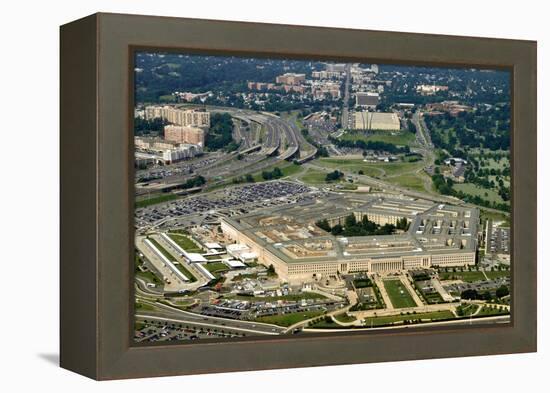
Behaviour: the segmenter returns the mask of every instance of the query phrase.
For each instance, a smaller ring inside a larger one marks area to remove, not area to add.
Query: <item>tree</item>
[[[473,289],[467,289],[461,293],[461,297],[462,299],[473,300],[479,299],[479,295],[477,291]]]
[[[344,224],[345,228],[351,227],[356,225],[357,223],[355,215],[352,213],[345,218],[345,222]]]
[[[343,227],[339,224],[337,224],[331,228],[331,233],[336,236],[342,234],[343,230]]]
[[[497,298],[501,298],[509,295],[509,290],[507,286],[503,285],[496,290],[496,294]]]
[[[317,221],[316,224],[318,227],[328,232],[332,231],[329,223],[327,219],[322,219],[324,220]]]

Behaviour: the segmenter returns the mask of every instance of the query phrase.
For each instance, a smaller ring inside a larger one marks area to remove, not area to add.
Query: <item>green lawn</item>
[[[401,282],[400,280],[384,280],[383,283],[386,290],[394,308],[402,308],[415,307],[417,306],[407,289]]]
[[[469,316],[473,314],[477,311],[480,306],[475,304],[463,304],[457,307],[457,315],[460,316]]]
[[[135,207],[137,208],[141,208],[156,204],[157,204],[173,200],[178,198],[178,196],[174,194],[169,193],[167,194],[163,194],[154,196],[149,198],[137,200],[135,202]]]
[[[413,174],[405,174],[400,176],[388,178],[386,180],[391,183],[413,190],[424,192],[426,191],[424,187],[424,183],[419,175]]]
[[[440,272],[439,276],[441,280],[461,280],[465,282],[485,281],[486,279],[484,274],[480,271],[467,271],[463,272]],[[510,271],[486,271],[485,274],[489,279],[493,279],[501,277],[506,277],[510,275]]]
[[[481,271],[468,271],[462,272],[456,271],[458,272],[439,272],[439,276],[441,280],[461,280],[465,282],[473,282],[483,280],[485,280],[485,277]]]
[[[432,293],[422,293],[423,297],[425,298],[428,303],[433,304],[438,303],[443,301],[442,297],[441,296],[438,292],[434,292]]]
[[[203,265],[210,273],[217,273],[229,270],[229,269],[224,263],[220,262],[214,262],[212,263],[207,263]]]
[[[147,304],[136,301],[135,306],[135,308],[136,312],[145,311],[154,311],[155,309],[156,308],[151,305]]]
[[[510,218],[508,214],[508,216],[503,213],[499,213],[491,211],[484,210],[482,207],[480,211],[480,216],[483,221],[483,225],[487,219],[492,219],[494,223],[495,222],[503,221],[505,226],[510,226]]]
[[[173,262],[176,262],[176,260],[163,246],[158,243],[155,239],[149,238],[149,239],[166,258]],[[194,282],[197,280],[195,276],[183,265],[178,262],[174,264],[189,280],[189,282]]]
[[[346,171],[350,171],[356,173],[361,170],[363,171],[365,175],[377,177],[392,176],[392,175],[401,176],[409,172],[412,172],[424,166],[423,161],[413,162],[402,162],[398,161],[388,163],[384,162],[378,163],[366,162],[359,158],[346,159],[336,158],[322,158],[314,162],[325,167]]]
[[[162,278],[157,277],[152,271],[144,271],[146,272],[140,271],[138,271],[134,274],[138,277],[141,278],[146,281],[158,285],[162,285]]]
[[[476,315],[480,316],[484,316],[499,315],[509,314],[509,311],[504,308],[505,307],[491,306],[481,306],[480,312]]]
[[[498,193],[494,190],[480,187],[472,183],[457,183],[453,185],[454,190],[461,191],[466,194],[474,196],[478,196],[482,198],[491,202],[504,203],[504,202]]]
[[[159,242],[152,238],[148,238],[148,239],[167,259],[171,261],[175,261],[175,259],[172,254],[165,249]]]
[[[262,176],[262,172],[267,171],[269,172],[274,170],[276,166],[281,170],[283,174],[282,178],[297,174],[305,168],[300,165],[297,165],[293,163],[281,163],[283,164],[278,164],[267,168],[262,170],[263,171],[256,172],[252,174],[255,182],[260,182],[265,181]]]
[[[259,317],[255,321],[287,327],[295,324],[302,321],[322,315],[325,312],[319,311],[309,311],[307,312],[303,312],[287,314]]]
[[[365,323],[366,327],[387,325],[400,322],[407,320],[421,320],[425,322],[431,321],[435,321],[445,319],[451,319],[455,318],[454,314],[448,310],[440,311],[425,313],[410,314],[406,315],[383,316],[366,318]]]
[[[338,321],[343,323],[347,323],[356,321],[356,317],[343,313],[333,317]]]
[[[203,251],[197,246],[195,242],[190,239],[186,235],[173,233],[168,233],[168,236],[182,248],[186,251],[188,252],[195,253]]]
[[[310,184],[321,184],[326,182],[325,177],[326,179],[326,173],[324,172],[312,169],[307,169],[307,170],[304,175],[303,175],[299,178],[304,182]]]
[[[347,140],[353,140],[376,141],[395,144],[396,145],[413,145],[416,139],[415,134],[407,131],[397,132],[387,132],[383,131],[379,132],[375,132],[372,135],[366,136],[364,132],[358,131],[347,131],[340,139]]]
[[[189,282],[196,282],[197,280],[195,276],[181,263],[176,263],[175,265],[189,280]]]

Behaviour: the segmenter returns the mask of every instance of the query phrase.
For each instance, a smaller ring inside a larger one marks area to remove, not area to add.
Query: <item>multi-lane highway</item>
[[[182,324],[198,327],[222,329],[231,332],[237,332],[241,334],[268,335],[278,335],[284,332],[285,328],[278,326],[269,324],[208,316],[185,311],[161,303],[144,300],[140,301],[155,310],[148,311],[138,311],[136,315],[137,320],[160,321]]]

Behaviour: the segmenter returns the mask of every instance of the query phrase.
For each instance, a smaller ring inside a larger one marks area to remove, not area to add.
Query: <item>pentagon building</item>
[[[445,267],[474,265],[476,260],[477,236],[479,213],[478,209],[431,203],[427,201],[381,196],[362,197],[335,195],[306,203],[288,205],[222,219],[221,228],[228,241],[245,244],[258,256],[258,261],[266,266],[273,265],[280,278],[289,282],[306,282],[323,276],[359,272],[389,272],[438,266]],[[358,221],[365,217],[379,225],[392,224],[405,217],[410,224],[407,231],[400,231],[392,235],[348,237],[334,236],[314,225],[319,220],[326,219],[331,226],[344,223],[345,218],[353,213]]]

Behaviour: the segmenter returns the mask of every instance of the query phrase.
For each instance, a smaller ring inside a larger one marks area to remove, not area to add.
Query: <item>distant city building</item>
[[[136,161],[137,164],[143,163],[145,164],[161,162],[167,164],[194,157],[200,154],[202,154],[203,150],[201,146],[197,144],[181,143],[176,142],[159,138],[135,137]]]
[[[306,89],[306,87],[305,86],[297,85],[282,85],[282,88],[285,92],[290,93],[288,92],[293,92],[301,94],[305,93]]]
[[[438,92],[442,91],[446,91],[448,90],[448,86],[436,85],[427,85],[423,84],[416,87],[417,92],[418,92],[423,95],[432,95]]]
[[[194,101],[195,99],[199,99],[202,101],[208,97],[208,96],[213,93],[209,92],[202,93],[182,92],[175,92],[174,95],[175,95],[181,99],[190,102],[190,101]]]
[[[333,72],[345,72],[346,68],[346,64],[342,63],[338,63],[336,64],[332,63],[328,63],[324,66],[326,66],[326,71]]]
[[[162,151],[162,156],[165,162],[170,163],[192,158],[202,153],[203,151],[201,146],[192,144],[180,144],[177,148],[169,150]]]
[[[336,71],[330,71],[324,70],[322,71],[313,71],[312,74],[312,78],[317,79],[339,79],[344,78],[345,74],[344,72]]]
[[[280,86],[279,86],[274,83],[258,82],[250,81],[246,83],[249,90],[269,90],[280,89]]]
[[[355,129],[364,130],[373,130],[396,131],[400,131],[400,122],[399,118],[396,113],[389,113],[367,112],[355,112]]]
[[[426,105],[426,107],[429,111],[436,112],[432,114],[438,114],[443,112],[447,112],[454,117],[463,112],[469,112],[473,109],[469,106],[460,104],[458,101],[443,101],[439,103],[431,103]],[[431,112],[426,112],[429,116]]]
[[[305,74],[290,73],[286,73],[284,74],[276,77],[276,83],[288,85],[298,85],[304,82],[305,82]]]
[[[146,119],[162,118],[173,124],[184,126],[203,127],[208,128],[210,125],[210,113],[204,110],[190,109],[191,110],[180,109],[170,106],[149,106],[145,108],[145,115]]]
[[[195,144],[200,146],[204,146],[205,136],[205,132],[203,129],[196,127],[183,126],[173,125],[166,125],[164,128],[164,136],[165,140],[174,142],[179,143],[184,143]]]
[[[379,104],[380,98],[379,93],[373,92],[357,92],[356,95],[356,106],[363,107],[375,107]]]
[[[467,160],[461,158],[457,158],[453,157],[454,158],[449,158],[444,160],[444,164],[451,166],[451,169],[444,172],[444,176],[450,178],[456,182],[463,183],[465,180],[464,173],[465,175],[466,165],[468,164]]]
[[[327,81],[322,82],[315,82],[312,86],[312,94],[314,99],[319,100],[324,99],[328,96],[333,99],[340,98],[341,94],[341,87],[340,83]]]

